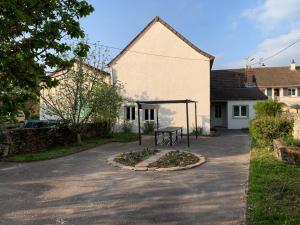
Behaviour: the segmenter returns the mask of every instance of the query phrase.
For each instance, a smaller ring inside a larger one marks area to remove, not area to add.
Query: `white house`
[[[121,111],[121,119],[127,120],[134,124],[135,128],[137,124],[137,109],[135,101],[148,100],[175,100],[190,99],[198,102],[197,111],[197,115],[198,125],[202,127],[205,133],[209,133],[212,126],[219,126],[237,129],[248,127],[249,120],[254,115],[253,110],[253,106],[257,101],[267,98],[256,88],[249,88],[241,81],[237,87],[232,87],[222,89],[222,84],[218,83],[219,75],[213,77],[211,70],[215,57],[199,49],[159,17],[155,17],[109,64],[112,70],[112,81],[119,80],[124,86],[124,94],[134,101],[132,103],[128,102]],[[160,126],[178,126],[186,128],[186,109],[184,104],[170,104],[168,105],[161,105],[159,110]],[[142,115],[142,122],[149,121],[154,121],[156,117],[156,110],[151,109],[144,109]],[[190,128],[193,128],[195,119],[193,113],[190,113]],[[237,92],[230,93],[236,97],[223,95],[234,88]],[[195,111],[193,105],[189,105],[189,112]],[[211,82],[218,85],[212,88]],[[215,92],[221,91],[221,95]]]

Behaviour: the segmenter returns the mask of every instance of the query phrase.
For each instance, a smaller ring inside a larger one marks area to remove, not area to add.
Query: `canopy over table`
[[[184,99],[186,100],[156,100],[138,101],[136,102],[138,106],[138,125],[139,141],[139,145],[141,145],[141,135],[140,116],[140,109],[150,109],[148,108],[156,109],[156,116],[157,130],[159,127],[158,111],[160,103],[161,104],[185,104],[186,106],[186,116],[187,136],[187,143],[188,147],[190,147],[190,143],[189,124],[189,113],[188,104],[190,103],[194,103],[195,111],[195,124],[196,134],[196,138],[198,137],[197,124],[197,101],[195,101],[188,99]]]

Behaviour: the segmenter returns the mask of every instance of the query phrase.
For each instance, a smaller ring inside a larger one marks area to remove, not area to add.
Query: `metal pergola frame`
[[[187,134],[187,143],[189,148],[190,146],[190,142],[189,123],[189,113],[188,104],[190,103],[194,103],[195,111],[195,124],[196,134],[196,138],[198,138],[197,121],[197,101],[195,101],[188,99],[184,99],[186,100],[154,100],[138,101],[136,102],[138,107],[138,127],[139,141],[139,145],[141,145],[141,133],[140,114],[140,109],[146,108],[142,106],[145,105],[152,105],[171,104],[186,104],[186,116]],[[158,107],[156,107],[156,117],[157,129],[159,128],[158,111]]]

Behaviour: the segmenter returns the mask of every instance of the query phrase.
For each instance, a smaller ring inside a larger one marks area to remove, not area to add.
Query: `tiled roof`
[[[254,75],[258,87],[281,87],[296,86],[300,86],[300,68],[298,68],[294,71],[290,70],[290,68],[288,67],[262,67],[260,68],[254,68]]]
[[[261,90],[256,87],[248,88],[245,87],[245,74],[243,70],[215,70],[211,72],[211,100],[214,101],[240,100],[262,100],[267,98]]]

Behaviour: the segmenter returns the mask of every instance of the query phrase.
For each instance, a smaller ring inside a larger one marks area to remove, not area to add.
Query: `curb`
[[[115,167],[118,167],[122,169],[137,171],[157,171],[161,172],[168,171],[177,171],[182,170],[191,169],[195,167],[199,166],[205,163],[206,162],[206,158],[203,156],[202,155],[186,151],[180,151],[183,152],[190,153],[197,157],[198,157],[199,161],[196,163],[188,165],[184,167],[178,167],[180,166],[174,167],[159,168],[157,167],[139,167],[127,166],[122,164],[115,161],[114,162],[114,158],[120,153],[110,156],[107,160],[107,162],[111,165]]]

